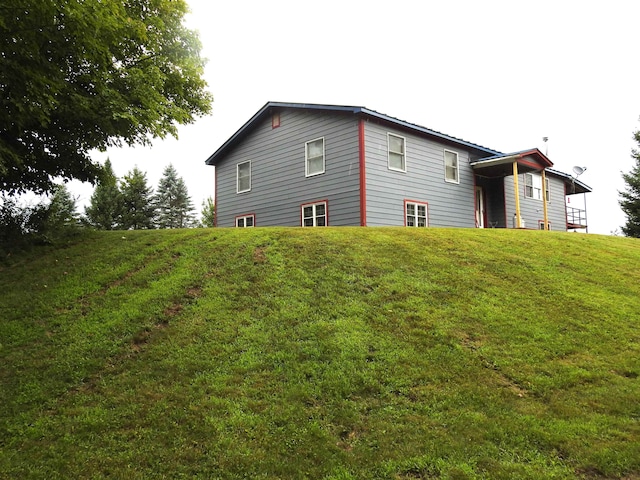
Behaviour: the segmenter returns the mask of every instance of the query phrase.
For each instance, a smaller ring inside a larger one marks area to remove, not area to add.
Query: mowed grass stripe
[[[532,232],[386,229],[236,229],[170,233],[175,242],[161,276],[167,279],[144,283],[130,292],[131,324],[144,316],[147,320],[120,337],[119,350],[93,372],[89,387],[68,389],[46,412],[28,411],[0,443],[0,471],[11,477],[37,478],[126,476],[130,478],[532,478],[632,478],[640,472],[638,417],[638,321],[640,252],[635,242],[625,239]],[[154,305],[148,289],[164,300],[161,308]],[[592,255],[576,256],[576,247]]]

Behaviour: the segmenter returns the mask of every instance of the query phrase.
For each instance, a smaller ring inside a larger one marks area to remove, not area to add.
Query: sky
[[[555,169],[571,173],[573,166],[587,167],[579,179],[594,189],[586,196],[589,233],[607,234],[616,233],[626,220],[618,205],[618,191],[625,189],[621,174],[632,169],[633,132],[640,129],[640,96],[637,23],[640,18],[640,2],[636,0],[564,0],[508,1],[486,0],[395,1],[325,0],[318,2],[271,0],[224,1],[188,0],[191,12],[185,20],[187,27],[199,31],[203,57],[209,59],[204,73],[214,100],[211,115],[179,128],[179,139],[155,140],[152,147],[116,148],[94,155],[95,160],[111,159],[116,175],[122,177],[135,166],[146,172],[150,186],[156,187],[165,167],[171,162],[184,179],[198,212],[204,199],[214,196],[214,167],[206,166],[204,161],[268,101],[329,104],[361,106],[505,153],[537,147],[551,159]],[[87,203],[93,190],[90,184],[71,187],[81,206]],[[582,194],[571,203],[582,203]]]

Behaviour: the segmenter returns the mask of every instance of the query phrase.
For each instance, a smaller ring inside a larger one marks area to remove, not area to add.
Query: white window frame
[[[525,198],[530,198],[536,200],[542,200],[542,179],[541,175],[536,174],[532,173],[524,173],[524,192]],[[530,179],[530,182],[527,181]]]
[[[429,226],[429,214],[428,203],[424,202],[419,202],[415,201],[405,200],[404,205],[405,226],[410,227],[414,227],[423,228]],[[418,215],[419,207],[424,207],[424,215]],[[409,206],[413,207],[413,214],[409,215]],[[420,219],[424,218],[424,225],[421,225]],[[409,218],[411,215],[411,221]]]
[[[255,214],[249,214],[247,215],[237,216],[235,220],[235,226],[239,228],[250,228],[255,226]],[[251,225],[247,225],[247,220],[251,218]],[[238,225],[241,221],[242,225]]]
[[[459,184],[459,156],[458,152],[446,149],[444,149],[443,157],[445,173],[445,181],[449,183]],[[455,174],[455,178],[449,178],[447,172],[448,167],[447,160],[447,153],[455,155],[455,164],[452,168],[454,169]]]
[[[309,203],[301,205],[301,227],[307,227],[328,226],[328,201],[321,201],[319,202]],[[324,215],[317,215],[317,206],[324,205]],[[305,208],[311,208],[312,212],[311,216],[305,216]],[[318,219],[322,217],[324,218],[324,225],[318,225]],[[305,219],[312,219],[312,225],[305,225]]]
[[[544,220],[538,220],[538,226],[539,230],[545,230],[544,227]],[[550,232],[551,228],[551,222],[547,222],[548,226],[548,229]]]
[[[305,143],[305,176],[308,177],[324,174],[326,166],[325,163],[325,137],[320,137]],[[317,157],[309,157],[309,145],[319,141],[323,142],[322,143],[322,167],[321,171],[310,172],[310,160],[319,158]]]
[[[402,136],[390,133],[387,133],[387,142],[388,164],[388,169],[394,171],[406,173],[407,169],[406,152],[406,138]],[[391,151],[391,136],[402,140],[403,151],[401,152]],[[391,165],[391,154],[401,155],[402,163],[402,168],[396,168]]]
[[[252,181],[252,166],[251,161],[245,161],[237,164],[237,172],[236,193],[238,194],[247,192],[251,191]],[[249,165],[248,182],[249,184],[247,189],[240,190],[240,179],[241,181],[240,172],[240,167],[247,164]]]
[[[545,198],[547,203],[550,203],[551,199],[550,198],[550,187],[549,178],[545,176]]]

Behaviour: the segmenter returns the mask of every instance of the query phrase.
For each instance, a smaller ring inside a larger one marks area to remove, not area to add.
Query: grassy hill
[[[640,242],[631,239],[531,231],[491,230],[337,228],[333,229],[238,229],[93,233],[64,248],[44,248],[8,260],[0,269],[0,478],[308,478],[312,479],[517,478],[640,478]]]

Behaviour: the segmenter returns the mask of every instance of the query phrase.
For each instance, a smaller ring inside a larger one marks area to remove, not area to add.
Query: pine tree
[[[195,218],[194,211],[195,210],[184,181],[178,174],[173,166],[170,164],[165,169],[159,183],[156,195],[154,201],[157,211],[157,217],[156,221],[159,228],[184,228],[193,226]]]
[[[120,187],[122,195],[122,202],[123,208],[120,225],[122,229],[149,229],[154,228],[154,224],[155,210],[152,202],[153,194],[153,189],[147,185],[147,176],[135,166],[134,169],[125,175]]]
[[[621,207],[627,218],[626,224],[622,227],[622,231],[626,236],[640,238],[640,150],[632,149],[632,157],[635,161],[635,165],[628,174],[623,173],[622,176],[626,184],[626,190],[620,193],[621,198],[619,201]],[[640,129],[634,133],[634,140],[640,145]]]
[[[215,227],[215,206],[214,202],[210,196],[202,203],[201,218],[201,225],[204,227]]]
[[[88,224],[98,229],[107,230],[112,230],[120,228],[120,224],[123,211],[123,198],[118,185],[118,180],[113,171],[111,163],[109,159],[107,159],[104,166],[104,170],[102,178],[96,187],[90,199],[90,205],[85,207],[85,217]]]
[[[78,226],[78,217],[76,203],[76,199],[71,194],[65,184],[55,186],[53,193],[48,209],[48,223],[50,228],[54,229],[74,226]]]

